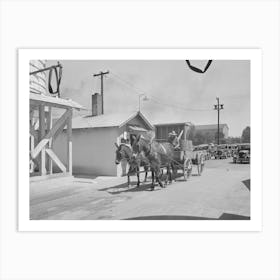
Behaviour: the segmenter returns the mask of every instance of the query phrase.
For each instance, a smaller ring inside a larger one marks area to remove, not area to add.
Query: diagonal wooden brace
[[[66,168],[63,163],[62,163],[54,152],[50,149],[46,149],[46,152],[50,157],[57,165],[61,170],[62,172],[66,172]]]
[[[71,111],[69,110],[67,110],[56,122],[53,126],[52,128],[44,137],[38,144],[34,149],[31,155],[32,158],[36,158],[44,147],[48,144],[50,140],[61,127],[62,126],[64,127],[66,122],[69,117],[71,117]]]

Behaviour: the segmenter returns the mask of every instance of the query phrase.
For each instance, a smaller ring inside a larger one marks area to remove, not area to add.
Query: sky
[[[217,112],[212,108],[216,102],[216,97],[220,97],[220,103],[224,105],[224,110],[220,110],[220,123],[228,123],[230,136],[241,136],[243,128],[250,125],[250,60],[214,60],[206,72],[202,74],[193,71],[189,68],[184,60],[67,60],[60,60],[63,67],[63,74],[61,84],[61,97],[71,99],[83,105],[89,111],[83,111],[79,114],[91,114],[91,95],[96,92],[100,93],[100,78],[94,78],[93,74],[108,70],[109,74],[104,79],[104,113],[134,112],[138,110],[140,96],[141,111],[151,123],[182,122],[191,122],[195,125],[204,124],[217,124]],[[190,61],[192,65],[203,69],[207,61]],[[56,64],[56,61],[48,61],[48,65]]]

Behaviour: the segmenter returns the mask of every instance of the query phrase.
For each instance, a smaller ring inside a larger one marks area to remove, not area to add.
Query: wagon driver
[[[175,149],[179,147],[179,140],[177,135],[175,131],[174,130],[168,134],[168,142],[172,144]]]

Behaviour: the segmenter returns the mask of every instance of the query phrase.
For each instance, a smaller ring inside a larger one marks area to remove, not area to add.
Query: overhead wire
[[[171,108],[187,111],[213,111],[209,109],[199,109],[183,107],[175,104],[168,104],[161,101],[163,100],[158,100],[158,97],[156,97],[153,95],[146,92],[146,91],[136,87],[134,85],[122,78],[118,75],[115,73],[111,71],[110,73],[123,83],[125,84],[129,87],[133,89],[136,93],[138,96],[141,92],[142,93],[144,94],[154,102],[164,106],[173,107]]]
[[[207,112],[212,111],[211,109],[207,109],[191,108],[185,107],[172,103],[173,104],[162,102],[164,101],[157,99],[159,98],[149,93],[145,90],[143,90],[137,87],[130,82],[116,74],[114,71],[110,70],[111,78],[112,78],[120,84],[127,87],[128,88],[132,89],[135,96],[139,96],[139,94],[143,94],[147,96],[151,101],[159,105],[187,112],[192,111],[203,112]],[[83,109],[83,111],[91,112],[91,109]],[[124,91],[124,93],[129,95],[128,92]],[[94,87],[97,87],[97,83],[95,83]]]

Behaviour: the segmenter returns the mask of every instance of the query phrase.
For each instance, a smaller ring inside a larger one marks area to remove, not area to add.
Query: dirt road
[[[154,191],[150,190],[150,181],[137,188],[134,176],[133,187],[127,188],[126,178],[99,177],[94,179],[82,178],[75,178],[74,182],[61,185],[51,184],[31,187],[30,213],[31,219],[153,219],[248,219],[250,215],[250,164],[233,164],[229,158],[225,160],[208,160],[202,176],[197,176],[195,167],[193,173],[187,183],[180,178],[162,190],[158,185]]]

